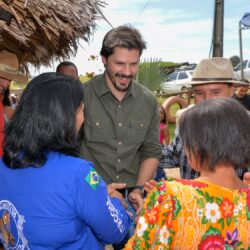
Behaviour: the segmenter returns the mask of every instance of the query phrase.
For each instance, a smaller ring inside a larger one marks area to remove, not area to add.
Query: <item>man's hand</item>
[[[116,190],[122,189],[126,187],[126,183],[112,183],[107,185],[107,191],[109,196],[111,197],[115,197],[119,199],[122,203],[122,205],[123,205],[126,210],[128,206],[123,197],[121,193],[118,191]]]
[[[132,205],[136,211],[136,212],[138,215],[140,211],[143,206],[143,202],[142,191],[138,189],[133,189],[135,190],[131,191],[128,197],[128,198],[130,201]]]

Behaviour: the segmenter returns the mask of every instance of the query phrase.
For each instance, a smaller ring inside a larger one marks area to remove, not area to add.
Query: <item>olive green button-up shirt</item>
[[[117,100],[113,95],[107,85],[104,74],[94,78],[84,85],[84,109],[85,119],[82,134],[81,154],[85,159],[93,162],[97,171],[107,183],[116,182],[126,182],[128,187],[136,185],[137,176],[141,162],[149,158],[155,158],[159,159],[161,155],[159,140],[159,117],[157,101],[152,92],[147,89],[143,86],[133,81],[122,101]]]

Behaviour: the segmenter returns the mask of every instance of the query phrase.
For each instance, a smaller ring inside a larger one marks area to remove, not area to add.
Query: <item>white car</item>
[[[180,70],[170,74],[167,81],[161,84],[160,86],[163,91],[167,93],[175,93],[183,91],[185,91],[191,88],[191,87],[190,83],[192,78],[193,70]]]
[[[243,78],[249,80],[250,80],[250,60],[244,60],[242,63],[243,68],[244,76]],[[239,80],[242,79],[241,74],[241,67],[240,62],[235,68],[235,73],[234,71],[235,77],[235,78]]]

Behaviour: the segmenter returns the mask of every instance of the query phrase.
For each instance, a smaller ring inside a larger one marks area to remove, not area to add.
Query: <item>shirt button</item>
[[[122,145],[122,142],[120,141],[119,140],[118,145]]]
[[[119,108],[122,108],[122,105],[118,105]]]
[[[98,122],[96,122],[96,126],[99,126],[101,124]]]
[[[121,177],[118,175],[116,175],[116,179],[119,179]]]
[[[144,127],[144,124],[142,123],[141,122],[140,127]]]
[[[122,125],[122,123],[118,123],[118,126],[121,127]]]
[[[119,164],[121,161],[120,159],[117,160]]]

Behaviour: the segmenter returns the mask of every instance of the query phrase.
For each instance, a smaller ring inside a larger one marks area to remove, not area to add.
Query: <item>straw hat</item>
[[[191,84],[193,85],[197,85],[213,83],[227,83],[232,84],[236,86],[243,85],[248,86],[249,84],[239,81],[238,80],[234,78],[234,73],[231,61],[228,59],[220,57],[215,57],[207,59],[203,59],[196,67],[193,73],[192,78]]]
[[[13,80],[17,82],[24,83],[25,83],[29,80],[28,79],[27,75],[22,74],[19,69],[19,62],[17,56],[14,54],[5,50],[1,50],[3,51],[0,51],[0,77],[2,77],[9,80]]]

